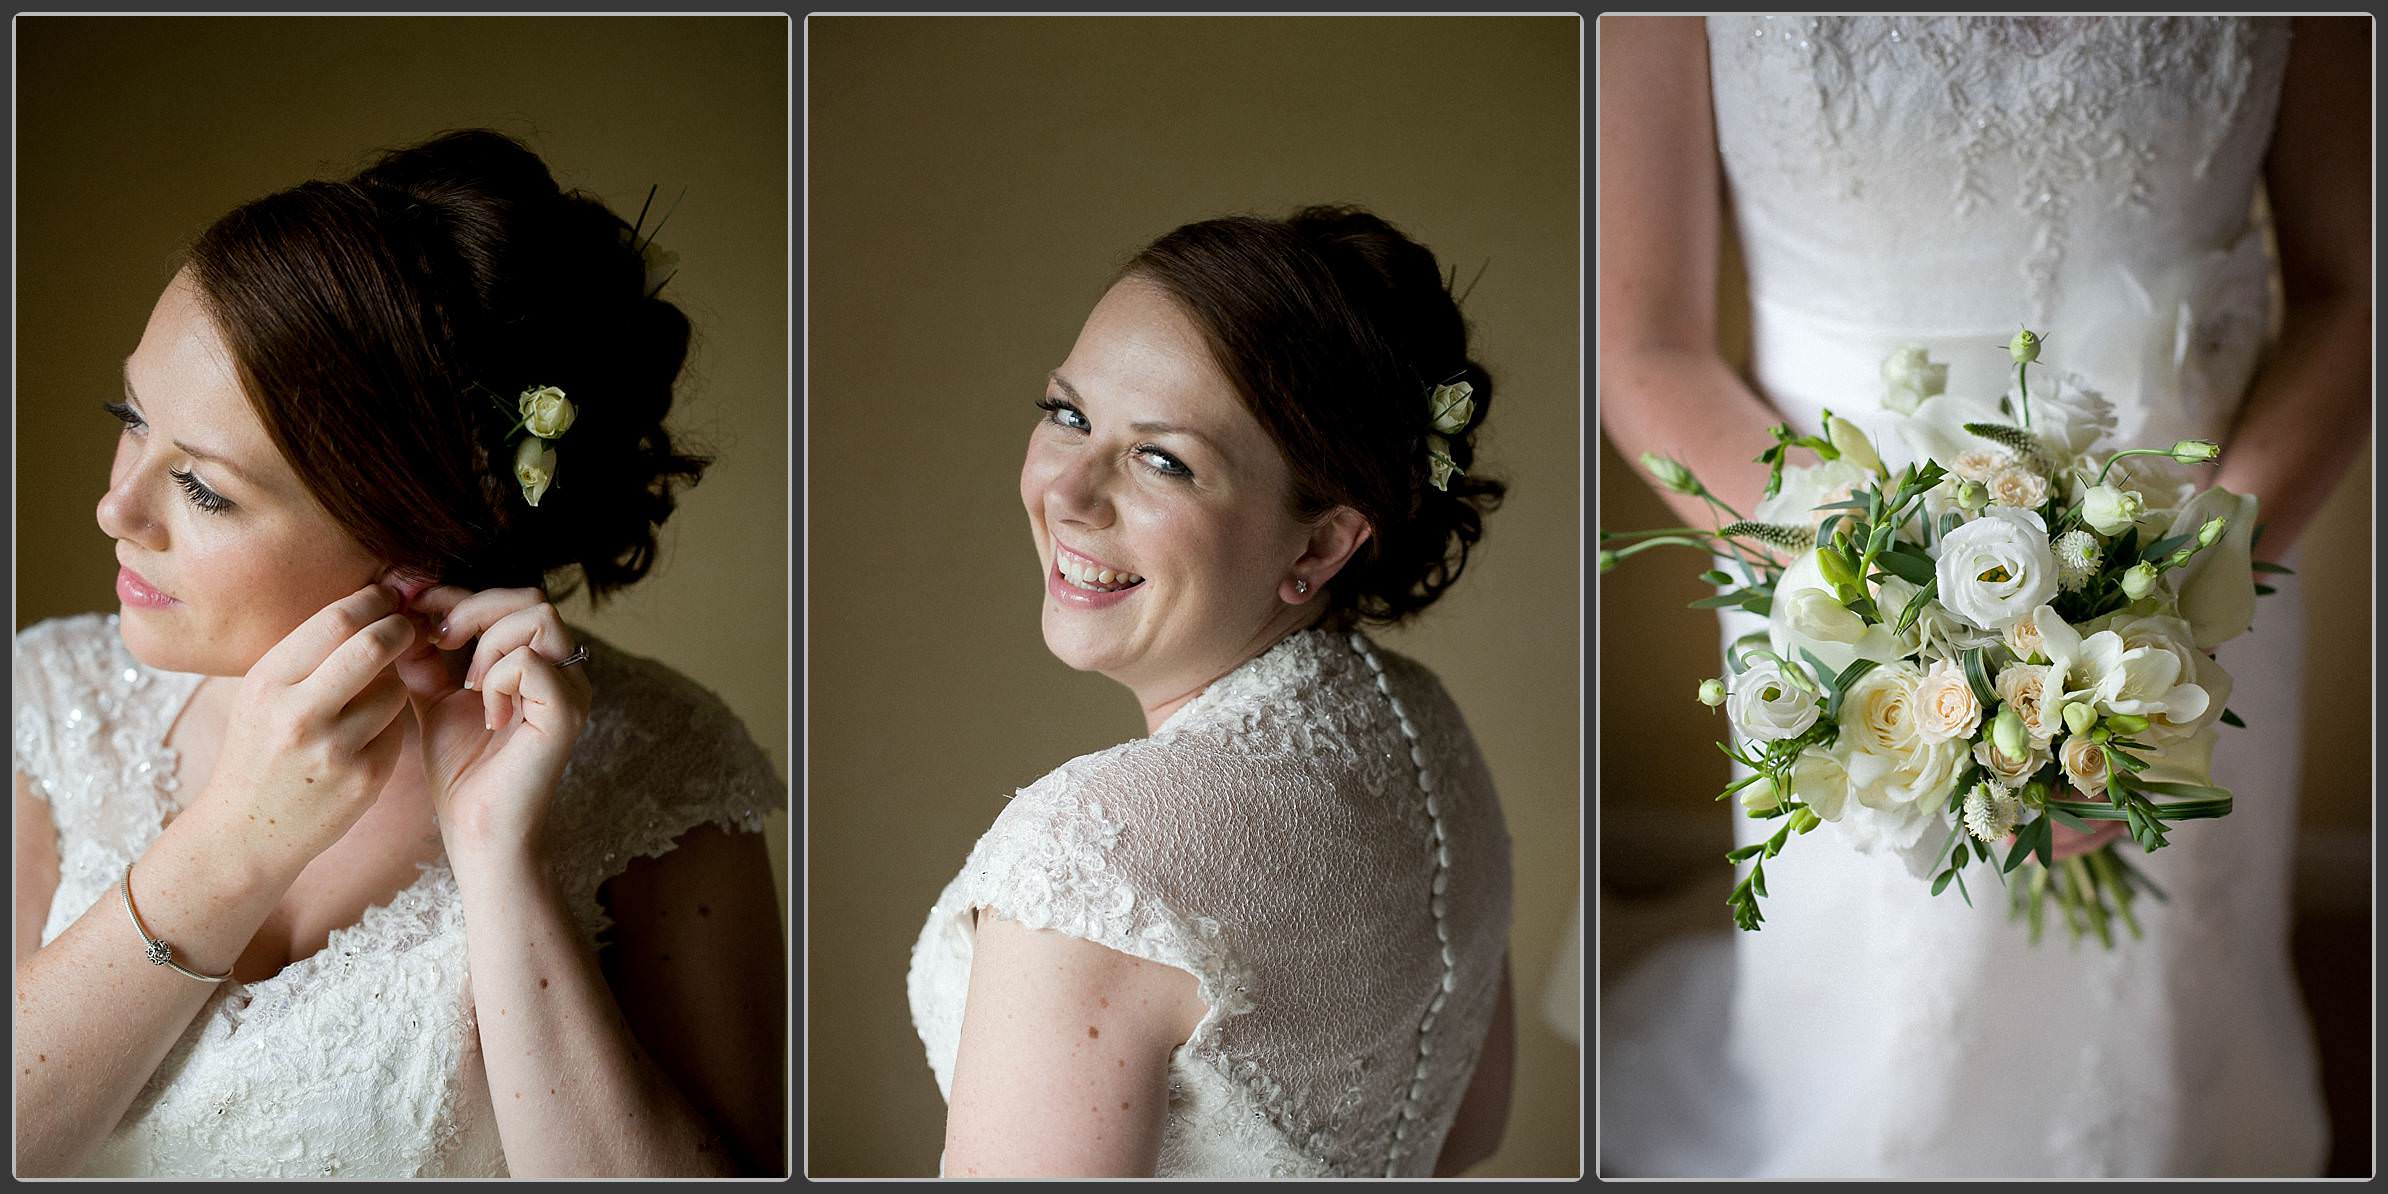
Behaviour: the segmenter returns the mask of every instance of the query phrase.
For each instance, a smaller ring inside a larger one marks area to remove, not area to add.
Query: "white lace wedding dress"
[[[1459,711],[1430,671],[1362,637],[1308,629],[1289,636],[1177,709],[1152,735],[1071,760],[1011,797],[932,908],[913,949],[907,985],[912,1015],[940,1093],[950,1097],[972,951],[973,907],[1190,972],[1210,1010],[1171,1058],[1159,1177],[1428,1176],[1465,1092],[1493,1011],[1510,927],[1510,843],[1490,776]]]
[[[260,981],[219,983],[80,1176],[226,1178],[507,1176],[467,982],[466,928],[456,878],[444,861],[424,865],[417,882],[332,935],[323,949]],[[123,647],[114,613],[47,620],[17,633],[13,649],[13,763],[47,804],[57,833],[61,878],[41,935],[45,945],[100,901],[117,899],[116,884],[182,802],[166,733],[203,677],[149,669]],[[611,926],[597,889],[636,858],[667,854],[679,835],[702,824],[760,833],[766,811],[786,808],[787,788],[741,722],[715,696],[661,663],[622,652],[577,628],[594,692],[591,714],[555,795],[553,874],[589,943]],[[140,959],[139,941],[125,921],[126,958]]]
[[[2171,900],[2139,904],[2145,939],[2070,946],[2060,920],[2033,949],[1994,879],[1974,868],[1970,909],[1953,888],[1935,899],[1893,854],[1858,854],[1828,831],[1798,838],[1769,866],[1763,930],[1740,934],[1717,907],[1719,932],[1660,950],[1604,997],[1600,1148],[1605,1174],[1858,1177],[2318,1175],[2327,1148],[2314,1045],[2287,949],[2298,774],[2302,610],[2293,577],[2258,603],[2255,629],[2218,656],[2238,685],[2228,701],[2250,728],[2223,730],[2215,779],[2238,796],[2228,819],[2185,825],[2141,865]],[[1949,392],[1995,399],[2014,379],[2004,344],[2021,323],[2047,334],[2043,364],[2082,375],[2115,404],[2121,445],[2165,445],[2189,435],[2224,439],[2266,333],[2267,256],[2249,206],[2276,113],[2289,30],[2285,18],[1759,18],[1708,20],[1716,129],[1750,278],[1755,386],[1797,428],[1817,433],[1824,405],[1862,425],[1893,455],[1876,370],[1897,345],[1919,342],[1950,365]],[[1742,844],[1777,827],[1735,816]],[[1736,611],[1725,640],[1763,625]]]

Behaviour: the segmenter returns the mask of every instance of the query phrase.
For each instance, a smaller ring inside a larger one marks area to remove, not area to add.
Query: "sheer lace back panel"
[[[504,1176],[505,1168],[470,1004],[462,907],[454,876],[444,861],[424,865],[418,881],[331,935],[324,949],[257,983],[220,983],[83,1174],[88,1176],[296,1177]],[[124,650],[114,615],[93,614],[45,621],[16,635],[12,663],[17,695],[13,763],[47,804],[58,836],[62,875],[42,932],[45,945],[113,891],[126,865],[148,847],[179,800],[166,733],[201,677],[151,670]],[[595,694],[589,721],[555,796],[552,872],[591,944],[608,924],[596,892],[635,857],[665,854],[679,835],[703,823],[760,832],[764,811],[786,807],[786,789],[740,722],[711,694],[662,664],[615,650],[579,629]],[[127,922],[127,958],[140,956]]]
[[[1301,631],[1208,688],[1148,737],[1069,761],[1012,797],[938,900],[914,947],[908,984],[912,1013],[941,1093],[950,1093],[971,955],[971,909],[978,908],[1191,972],[1210,1011],[1173,1058],[1160,1176],[1428,1175],[1465,1089],[1492,1013],[1510,918],[1509,841],[1488,772],[1455,705],[1426,669],[1359,636]]]
[[[1995,398],[2013,378],[2001,345],[2021,323],[2049,334],[2045,360],[2086,377],[2124,412],[2118,438],[2164,442],[2226,428],[2265,335],[2266,251],[2249,211],[2277,109],[2288,39],[2286,17],[1713,17],[1708,20],[1716,131],[1751,284],[1753,355],[1762,389],[1789,420],[1813,430],[1824,404],[1876,431],[1875,372],[1892,347],[1919,342],[1951,365],[1949,391]]]

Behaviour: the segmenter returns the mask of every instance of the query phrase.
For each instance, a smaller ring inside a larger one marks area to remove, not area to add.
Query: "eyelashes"
[[[233,503],[207,486],[190,471],[178,469],[169,469],[169,475],[184,492],[187,498],[194,507],[205,513],[220,514],[232,509]],[[126,431],[138,431],[146,427],[146,421],[126,403],[105,400],[101,407],[120,422]]]
[[[1070,403],[1047,396],[1036,403],[1036,407],[1046,413],[1043,421],[1060,428],[1082,432],[1091,431],[1091,425],[1082,412]],[[1174,479],[1184,480],[1193,478],[1193,471],[1175,456],[1154,445],[1147,443],[1136,446],[1135,454],[1152,462],[1149,466],[1157,474]]]

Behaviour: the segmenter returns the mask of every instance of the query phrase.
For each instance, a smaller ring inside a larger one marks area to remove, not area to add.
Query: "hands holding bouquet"
[[[2116,919],[2138,935],[2132,900],[2156,889],[2124,858],[2122,834],[2144,852],[2164,848],[2176,822],[2227,815],[2232,795],[2210,783],[2217,723],[2244,725],[2224,707],[2233,682],[2210,652],[2247,629],[2259,591],[2251,558],[2256,500],[2188,482],[2180,466],[2214,462],[2220,449],[2204,439],[2113,452],[2102,444],[2115,425],[2110,405],[2067,374],[2044,383],[2036,401],[2028,383],[2042,340],[2026,330],[2009,343],[2017,387],[1994,406],[1945,394],[1946,365],[1906,348],[1885,362],[1886,401],[1916,462],[1893,471],[1860,429],[1826,411],[1822,436],[1774,427],[1765,499],[1746,518],[1717,499],[1680,463],[1646,454],[1643,462],[1667,488],[1707,500],[1721,526],[1602,535],[1601,570],[1657,546],[1691,546],[1722,564],[1702,576],[1723,590],[1694,606],[1742,609],[1768,619],[1768,628],[1732,644],[1726,676],[1703,681],[1699,699],[1725,709],[1739,741],[1718,747],[1753,773],[1729,786],[1752,816],[1784,822],[1772,836],[1727,855],[1750,866],[1729,901],[1741,929],[1760,927],[1765,865],[1793,837],[1829,823],[1865,848],[1897,851],[1936,896],[1953,884],[1970,905],[1964,870],[1977,861],[1999,878],[2036,942],[2052,902],[2077,940],[2087,930],[2111,947]]]

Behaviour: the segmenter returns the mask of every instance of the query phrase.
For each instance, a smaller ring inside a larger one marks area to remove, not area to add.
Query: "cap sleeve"
[[[561,781],[549,823],[556,874],[592,943],[612,924],[596,898],[598,888],[637,858],[669,854],[683,835],[700,826],[715,825],[732,832],[762,833],[767,814],[788,809],[788,787],[748,728],[718,696],[661,663],[616,651],[582,635],[590,647],[594,697],[590,718]]]

